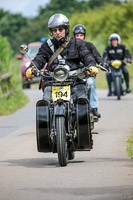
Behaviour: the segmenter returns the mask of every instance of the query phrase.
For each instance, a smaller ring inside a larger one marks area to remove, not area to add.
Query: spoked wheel
[[[56,141],[57,145],[58,161],[60,166],[66,166],[68,161],[68,157],[67,142],[66,133],[65,122],[65,118],[62,116],[57,116],[56,119]]]
[[[121,81],[119,77],[116,77],[116,89],[117,99],[120,100],[121,98]]]

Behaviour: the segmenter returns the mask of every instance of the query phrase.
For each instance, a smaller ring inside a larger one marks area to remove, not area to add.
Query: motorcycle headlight
[[[66,80],[69,74],[68,70],[64,67],[63,66],[59,66],[55,68],[54,73],[54,78],[58,81],[62,82]]]

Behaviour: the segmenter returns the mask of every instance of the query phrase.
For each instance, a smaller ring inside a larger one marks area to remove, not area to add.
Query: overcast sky
[[[29,17],[33,17],[37,15],[38,14],[38,10],[39,6],[45,7],[44,6],[49,2],[51,1],[49,0],[0,0],[0,8],[2,8],[6,11],[10,11],[12,13],[20,13],[24,16]]]

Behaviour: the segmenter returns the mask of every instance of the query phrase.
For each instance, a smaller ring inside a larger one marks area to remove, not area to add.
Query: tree
[[[0,21],[0,33],[2,36],[6,36],[12,47],[13,48],[15,47],[14,44],[17,36],[22,27],[26,27],[27,23],[27,19],[20,14],[12,14],[8,12],[4,13],[1,12],[2,17],[3,16]]]
[[[109,1],[105,0],[89,0],[88,4],[91,9],[92,7],[92,9],[96,7],[101,7],[106,5],[104,4],[108,4],[111,3],[116,5],[120,4],[120,0],[107,0]]]

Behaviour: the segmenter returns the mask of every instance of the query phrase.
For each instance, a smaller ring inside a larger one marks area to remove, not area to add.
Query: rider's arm
[[[122,45],[124,46],[125,57],[126,57],[128,63],[131,63],[132,59],[131,55],[129,51],[126,46]]]
[[[89,50],[87,48],[84,41],[79,39],[74,38],[76,39],[77,47],[79,55],[80,60],[84,65],[89,66],[96,66],[96,63],[93,56]]]
[[[51,56],[53,53],[49,47],[48,46],[46,42],[44,42],[39,49],[38,53],[37,54],[33,60],[33,63],[35,63],[36,67],[40,70],[43,68],[48,61],[48,60]],[[31,63],[29,67],[27,68],[31,68],[33,64]]]
[[[93,56],[96,62],[99,64],[103,62],[103,60],[100,54],[95,46],[90,42],[86,42],[86,45],[88,49],[89,49]]]
[[[106,47],[103,53],[103,59],[106,63],[109,59],[108,47]]]

